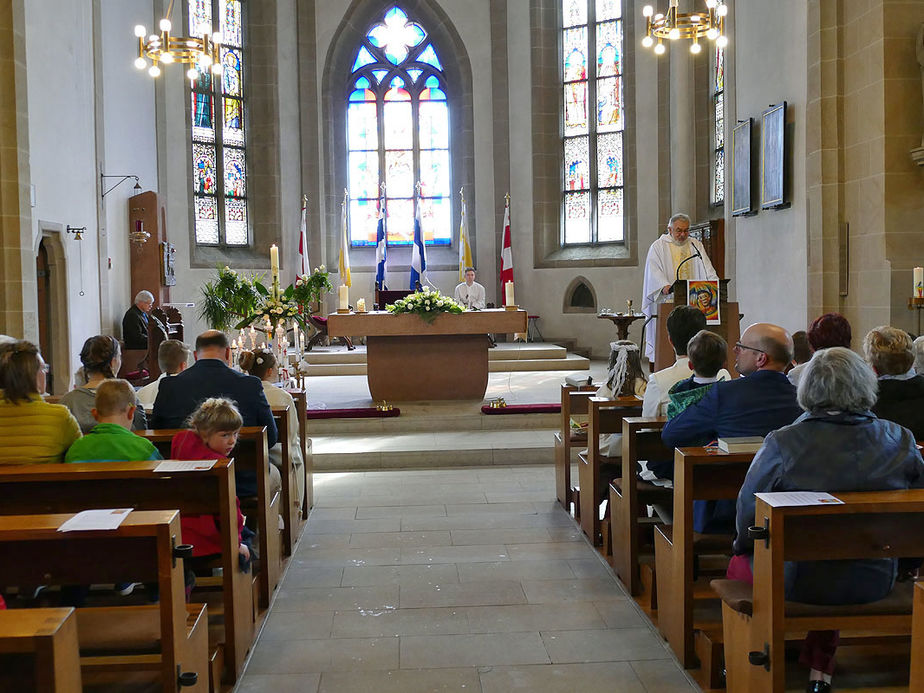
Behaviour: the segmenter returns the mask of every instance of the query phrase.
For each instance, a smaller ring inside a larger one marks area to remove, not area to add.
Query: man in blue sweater
[[[669,421],[663,429],[662,440],[668,447],[687,447],[704,445],[720,437],[765,436],[772,431],[792,423],[802,412],[796,401],[796,390],[783,372],[792,359],[793,345],[791,337],[785,329],[768,323],[756,323],[746,329],[735,347],[736,369],[744,377],[715,385],[700,401]],[[706,533],[731,533],[734,529],[735,501],[701,501],[694,504],[694,530]]]

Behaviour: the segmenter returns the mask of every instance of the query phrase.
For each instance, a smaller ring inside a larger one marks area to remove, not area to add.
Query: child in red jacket
[[[171,446],[171,458],[179,460],[197,460],[220,459],[228,457],[235,446],[243,421],[238,409],[231,400],[220,398],[208,398],[196,409],[187,421],[192,430],[179,431],[174,437]],[[183,542],[193,544],[193,557],[207,556],[221,553],[221,540],[217,517],[213,515],[183,515],[181,520]],[[239,501],[235,498],[237,505],[237,515],[240,565],[243,571],[249,569],[251,554],[249,545],[242,536],[244,518],[240,510]]]

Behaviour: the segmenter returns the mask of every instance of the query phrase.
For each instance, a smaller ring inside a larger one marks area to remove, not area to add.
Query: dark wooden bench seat
[[[41,691],[49,693],[81,693],[82,685],[77,627],[77,620],[73,607],[0,610],[0,691]]]
[[[572,493],[571,465],[577,449],[586,446],[586,431],[576,432],[571,430],[571,416],[583,417],[588,414],[588,399],[594,395],[597,388],[593,386],[581,386],[561,385],[561,407],[560,430],[554,436],[556,495],[559,502],[567,512],[571,513]],[[579,516],[579,510],[575,502],[575,513]]]

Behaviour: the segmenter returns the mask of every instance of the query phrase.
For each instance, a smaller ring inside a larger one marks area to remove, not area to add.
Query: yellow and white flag
[[[465,268],[474,266],[469,238],[469,231],[467,222],[464,192],[460,188],[461,206],[461,218],[459,240],[459,282],[465,281]]]
[[[345,189],[341,215],[342,225],[339,261],[339,271],[342,285],[351,286],[351,275],[349,253],[349,244],[347,216],[348,212],[347,208],[349,199],[348,193]]]

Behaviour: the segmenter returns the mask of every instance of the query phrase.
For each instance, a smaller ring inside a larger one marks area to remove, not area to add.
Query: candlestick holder
[[[515,305],[508,305],[503,308],[507,311],[515,311],[519,309],[519,306]]]
[[[924,310],[924,297],[911,296],[908,301],[908,310],[916,310],[917,322],[917,335],[921,336],[921,311]]]
[[[349,308],[345,309],[338,308],[336,312],[338,313],[336,314],[349,314],[352,312]]]

